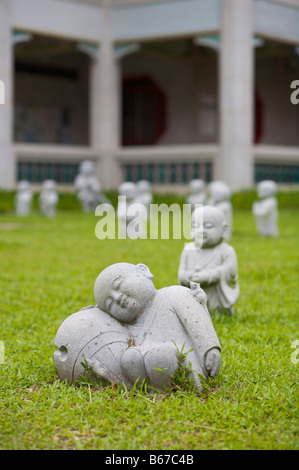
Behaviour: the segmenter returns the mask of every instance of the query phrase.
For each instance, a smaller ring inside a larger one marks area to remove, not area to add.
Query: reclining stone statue
[[[116,263],[103,270],[96,279],[94,290],[97,305],[85,308],[67,318],[60,327],[55,338],[56,350],[54,354],[54,360],[59,377],[74,382],[87,371],[81,363],[85,360],[89,368],[102,380],[124,383],[128,389],[145,380],[153,387],[161,392],[166,389],[179,366],[178,350],[188,352],[185,365],[190,369],[190,377],[198,391],[202,390],[202,378],[217,377],[221,363],[221,347],[206,305],[206,296],[198,284],[192,283],[190,288],[179,286],[171,286],[157,290],[152,281],[152,274],[145,264]]]

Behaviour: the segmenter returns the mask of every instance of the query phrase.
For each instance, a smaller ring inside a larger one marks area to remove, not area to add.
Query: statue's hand
[[[219,350],[215,348],[210,350],[209,350],[205,358],[205,367],[210,377],[215,378],[218,374],[220,369],[221,363],[221,354]]]
[[[193,272],[190,277],[190,280],[197,283],[203,283],[207,282],[206,275],[202,272],[196,270],[196,271]]]
[[[109,371],[101,367],[100,363],[96,360],[91,360],[93,359],[86,358],[85,360],[87,365],[94,373],[100,380],[110,381],[109,382],[113,380],[113,378],[109,372]]]

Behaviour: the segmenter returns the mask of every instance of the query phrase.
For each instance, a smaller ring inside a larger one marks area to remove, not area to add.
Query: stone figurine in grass
[[[149,181],[145,180],[139,180],[136,184],[137,191],[136,198],[135,197],[136,202],[143,205],[146,209],[147,213],[147,217],[149,218],[150,210],[150,205],[153,201],[153,196],[151,190],[151,185]]]
[[[208,307],[210,311],[218,310],[220,312],[235,313],[234,305],[238,299],[239,293],[239,289],[237,267],[237,259],[235,251],[233,247],[224,242],[224,235],[226,230],[227,224],[223,211],[217,207],[208,205],[199,208],[194,211],[192,215],[192,227],[191,234],[193,241],[185,246],[181,255],[178,273],[178,279],[180,284],[189,288],[193,282],[199,283],[207,295],[208,303]]]
[[[32,197],[31,185],[29,181],[23,180],[18,183],[17,187],[17,191],[15,199],[16,213],[18,215],[22,216],[29,215],[31,211]]]
[[[41,213],[47,217],[51,217],[55,216],[56,212],[56,208],[59,196],[56,190],[56,182],[53,180],[45,180],[43,183],[42,193],[41,191],[39,198],[40,209]]]
[[[209,184],[208,189],[209,197],[206,204],[210,205],[215,206],[221,209],[224,213],[227,224],[223,237],[226,240],[230,240],[232,233],[232,228],[233,214],[231,200],[231,191],[228,185],[222,181],[214,181]]]
[[[190,181],[189,185],[190,193],[188,197],[187,198],[187,203],[191,204],[191,209],[194,210],[195,208],[195,204],[204,204],[206,199],[205,184],[204,180],[200,179],[194,179]]]
[[[138,232],[141,237],[146,234],[149,205],[145,203],[145,198],[140,198],[137,183],[127,181],[122,183],[119,187],[119,194],[117,212],[117,216],[120,226],[121,231],[123,236],[130,236],[134,237],[135,224],[130,228],[130,222],[134,220],[138,213],[138,218],[140,226]]]
[[[252,211],[256,221],[257,230],[259,235],[264,236],[277,237],[279,233],[277,225],[278,215],[278,208],[276,196],[277,186],[275,182],[270,180],[263,180],[258,184],[257,189],[258,195],[261,200],[253,203]]]
[[[206,305],[206,295],[196,283],[191,283],[191,289],[180,286],[167,287],[157,290],[152,281],[153,276],[145,264],[116,263],[108,267],[101,272],[95,282],[94,291],[97,306],[88,307],[70,316],[63,322],[56,335],[55,344],[58,349],[54,354],[55,363],[59,377],[73,382],[86,371],[81,363],[85,358],[87,366],[101,379],[107,381],[123,382],[129,389],[146,379],[152,387],[162,391],[169,386],[171,378],[179,368],[180,360],[179,350],[189,354],[183,360],[197,389],[202,390],[202,378],[214,377],[218,375],[221,363],[221,348]]]
[[[84,160],[80,165],[78,174],[75,179],[74,184],[78,194],[78,199],[80,200],[82,209],[85,213],[86,212],[94,211],[99,204],[104,203],[109,203],[109,200],[102,194],[101,190],[101,186],[95,175],[95,162],[88,160]]]

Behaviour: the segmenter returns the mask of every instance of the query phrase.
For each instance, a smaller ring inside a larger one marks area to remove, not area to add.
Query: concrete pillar
[[[0,81],[4,83],[5,93],[5,104],[0,104],[0,188],[5,189],[12,189],[16,181],[16,174],[15,161],[12,142],[13,99],[13,49],[11,37],[12,25],[12,4],[11,0],[1,0],[0,5]]]
[[[97,174],[103,189],[108,189],[117,188],[121,181],[121,173],[119,164],[116,161],[115,156],[120,144],[120,107],[119,92],[120,88],[119,67],[119,63],[114,53],[113,42],[111,36],[111,21],[109,0],[102,0],[102,34],[99,55],[99,59],[93,63],[91,71],[91,115],[92,119],[91,130],[91,137],[92,145],[99,150],[100,158],[97,167]]]
[[[253,185],[253,157],[252,150],[253,128],[253,12],[254,4],[253,0],[226,0],[221,2],[222,10],[221,42],[220,53],[220,149],[215,164],[214,179],[220,179],[224,181],[234,190],[245,188]]]

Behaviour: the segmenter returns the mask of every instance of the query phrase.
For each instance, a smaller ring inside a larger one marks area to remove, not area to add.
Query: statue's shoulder
[[[229,244],[225,242],[222,242],[220,245],[221,253],[226,256],[235,255],[235,249]]]
[[[194,242],[188,242],[190,243],[186,243],[182,251],[184,253],[192,252],[197,249]]]
[[[198,283],[191,282],[190,288],[178,285],[174,285],[160,290],[160,291],[164,291],[164,295],[166,295],[170,302],[174,307],[176,306],[190,304],[194,303],[194,299],[206,309],[207,298],[205,293]]]

